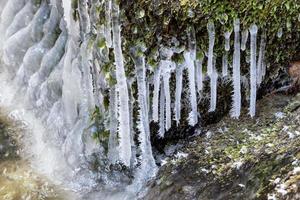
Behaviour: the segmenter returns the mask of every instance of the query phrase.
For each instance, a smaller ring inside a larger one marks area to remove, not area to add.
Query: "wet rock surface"
[[[175,152],[176,156],[170,156],[166,161],[159,171],[157,178],[148,184],[149,189],[144,199],[150,200],[155,199],[161,200],[176,199],[248,199],[300,199],[300,114],[300,94],[296,96],[272,95],[266,97],[259,101],[257,107],[258,113],[257,117],[252,119],[248,117],[246,108],[239,120],[236,120],[226,117],[216,124],[210,125],[201,133],[187,141],[181,141],[181,147]]]

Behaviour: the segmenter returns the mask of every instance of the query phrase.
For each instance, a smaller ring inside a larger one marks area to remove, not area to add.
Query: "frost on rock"
[[[182,88],[182,82],[183,74],[184,64],[178,64],[176,68],[176,83],[175,100],[175,120],[177,124],[178,125],[179,125],[181,117],[181,106]]]
[[[191,112],[189,114],[189,119],[188,117],[189,125],[193,126],[197,124],[198,122],[197,102],[196,84],[195,77],[195,64],[194,66],[195,61],[193,60],[192,59],[191,52],[187,51],[183,53],[185,54],[184,55],[185,61],[188,72],[188,78],[190,97],[191,108]]]
[[[249,33],[247,28],[246,30],[242,31],[242,37],[241,46],[241,50],[244,51],[246,50],[246,46],[248,38]]]
[[[234,22],[234,31],[235,35],[234,44],[233,65],[233,76],[232,74],[233,80],[233,97],[232,95],[233,100],[231,112],[231,117],[235,118],[239,118],[241,109],[241,87],[240,68],[240,20],[238,19],[237,18]]]
[[[251,57],[250,68],[250,105],[249,112],[251,117],[253,117],[255,116],[256,108],[256,97],[257,83],[256,78],[257,80],[256,63],[256,58],[257,40],[257,35],[258,29],[256,25],[254,24],[255,25],[251,25],[250,30],[249,29],[251,37],[250,44]]]
[[[257,81],[258,87],[261,84],[266,72],[265,57],[266,41],[266,33],[264,30],[261,36],[260,45],[258,60],[257,63]]]
[[[119,114],[119,129],[118,127],[119,135],[120,160],[127,166],[130,166],[131,154],[131,143],[130,134],[131,136],[129,109],[129,98],[128,93],[127,82],[125,73],[123,57],[121,45],[121,27],[119,23],[119,7],[116,1],[113,1],[112,8],[112,20],[113,42],[115,62],[116,68],[117,90],[119,94],[118,102],[119,106],[118,110]]]

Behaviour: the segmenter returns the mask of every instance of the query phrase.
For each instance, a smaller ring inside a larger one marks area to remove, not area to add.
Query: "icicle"
[[[165,129],[167,132],[171,127],[171,99],[169,82],[170,80],[170,61],[161,61],[163,62],[164,70],[163,74],[164,90],[165,98],[166,106],[165,104],[166,112]]]
[[[216,69],[216,59],[214,56],[213,65],[213,70],[210,76],[210,97],[211,95],[210,103],[210,107],[209,112],[214,112],[216,110],[217,100],[217,83],[218,75]]]
[[[155,69],[154,76],[154,84],[153,101],[152,110],[153,120],[154,122],[158,122],[159,115],[158,111],[159,99],[160,81],[161,73],[161,62],[158,67]]]
[[[266,42],[266,34],[264,30],[261,36],[260,45],[259,55],[257,63],[257,82],[258,86],[260,85],[265,74],[264,64],[263,65],[264,61],[265,54]],[[264,70],[264,75],[263,73]]]
[[[265,60],[263,60],[262,65],[262,81],[265,77],[266,73],[266,65]],[[264,57],[263,59],[265,59]],[[265,58],[265,55],[264,56]]]
[[[118,147],[118,143],[117,128],[116,124],[118,124],[118,120],[117,103],[118,95],[117,97],[117,92],[115,86],[115,85],[111,86],[110,85],[110,90],[109,94],[110,98],[109,109],[109,117],[110,121],[109,127],[110,131],[108,149],[108,157],[110,162],[114,164],[115,163],[118,161],[119,157]],[[115,76],[115,72],[112,72],[112,77],[114,77]]]
[[[199,95],[201,95],[201,91],[203,90],[203,74],[202,70],[203,72],[202,66],[203,68],[203,57],[201,58],[200,59],[196,61],[196,76],[197,90]]]
[[[231,32],[228,31],[224,33],[225,43],[225,51],[222,58],[222,76],[224,77],[228,75],[228,52],[230,49],[230,40]]]
[[[210,21],[207,25],[207,28],[209,36],[209,42],[208,59],[208,76],[210,76],[213,70],[213,54],[215,39],[215,28],[213,23],[211,22]],[[227,39],[226,40],[227,42]]]
[[[89,34],[90,30],[91,30],[90,25],[90,19],[88,11],[88,4],[87,0],[81,0],[79,1],[78,2],[78,11],[80,19],[80,31],[82,40],[84,40],[84,38],[85,34]]]
[[[184,52],[184,56],[186,64],[188,71],[189,87],[190,95],[191,111],[189,115],[189,125],[193,126],[197,124],[198,122],[197,102],[196,90],[195,77],[195,69],[194,62],[192,59],[191,54],[189,51],[185,51],[187,52]]]
[[[207,28],[209,36],[209,43],[208,62],[208,75],[210,78],[211,94],[210,107],[209,111],[211,112],[215,110],[216,109],[216,105],[217,97],[216,98],[217,90],[217,78],[218,76],[214,64],[215,66],[215,59],[217,58],[214,58],[213,52],[215,40],[215,28],[213,23],[211,22],[209,22],[207,26]],[[229,45],[229,40],[230,34],[231,33],[227,32],[225,34],[225,48],[227,49]]]
[[[228,53],[229,52],[225,51],[222,58],[222,76],[225,77],[228,75]]]
[[[119,93],[119,100],[118,98],[119,104],[119,129],[118,127],[119,135],[120,160],[127,166],[130,166],[131,156],[131,149],[130,128],[129,105],[129,98],[128,93],[127,82],[125,73],[123,57],[121,45],[121,28],[119,22],[119,7],[117,3],[119,1],[114,0],[112,6],[112,19],[113,43],[116,69],[117,89]]]
[[[239,118],[240,114],[241,106],[241,89],[240,70],[240,24],[240,20],[238,19],[237,18],[234,22],[234,30],[235,34],[234,45],[233,66],[233,103],[231,113],[231,117],[235,118]]]
[[[159,122],[159,134],[158,132],[159,137],[163,138],[165,133],[165,99],[164,88],[164,84],[163,82],[159,85],[161,86],[160,93],[160,105]]]
[[[242,35],[241,48],[242,51],[245,51],[246,47],[247,39],[248,41],[248,37],[249,33],[247,28],[246,30],[242,31]]]
[[[152,152],[150,138],[150,131],[148,115],[147,99],[146,86],[146,79],[145,58],[143,57],[135,57],[134,60],[136,71],[138,88],[138,92],[139,114],[139,124],[140,122],[139,128],[140,130],[139,139],[141,151],[141,158],[142,170],[146,170],[145,173],[148,173],[151,168],[155,167],[155,161]],[[147,166],[148,169],[144,168]],[[148,168],[151,167],[150,169]]]
[[[225,41],[225,51],[229,51],[230,49],[230,39],[231,33],[232,32],[228,31],[224,33]]]
[[[106,44],[108,48],[111,48],[112,46],[111,28],[111,0],[107,0],[105,3],[105,34]]]
[[[72,21],[71,23],[72,17],[71,18],[72,14],[72,1],[68,0],[62,0],[62,6],[64,10],[64,18],[67,24],[67,28],[70,34],[73,29],[72,28]]]
[[[258,29],[256,25],[254,24],[255,25],[251,25],[250,30],[251,39],[250,43],[251,53],[250,74],[250,83],[251,87],[250,92],[250,105],[249,112],[251,117],[253,117],[255,116],[256,108],[256,90],[257,84],[256,77],[257,79],[256,66],[256,58],[257,40],[257,33]]]
[[[182,87],[182,81],[183,71],[184,67],[183,64],[178,64],[176,68],[176,84],[175,101],[175,119],[177,123],[177,127],[179,125],[181,117],[181,105]]]
[[[190,27],[188,33],[189,48],[191,57],[191,58],[194,62],[196,59],[196,35],[194,27]]]

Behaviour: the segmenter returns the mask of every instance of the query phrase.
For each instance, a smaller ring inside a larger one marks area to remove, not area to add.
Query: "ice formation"
[[[91,160],[95,158],[108,165],[121,165],[133,171],[140,181],[144,181],[151,177],[156,167],[150,139],[151,135],[150,120],[159,125],[158,136],[164,138],[175,121],[177,127],[184,119],[192,126],[198,124],[200,115],[198,109],[202,99],[206,96],[205,57],[199,56],[202,52],[197,45],[195,27],[189,27],[186,47],[180,46],[180,42],[174,37],[169,47],[159,44],[155,59],[156,67],[148,65],[145,46],[133,44],[132,62],[128,62],[122,41],[119,5],[116,0],[101,1],[95,0],[81,0],[77,5],[68,0],[58,1],[8,0],[0,10],[1,14],[0,32],[2,36],[1,41],[1,73],[5,74],[5,82],[11,87],[13,92],[7,93],[10,104],[23,107],[36,128],[37,118],[42,131],[35,131],[32,137],[30,151],[41,171],[53,177],[59,177],[59,182],[66,183],[73,189],[92,188],[100,176],[109,183],[113,182],[107,171],[94,175],[88,167]],[[233,83],[233,101],[231,115],[236,118],[240,116],[241,102],[240,51],[245,49],[248,32],[243,30],[241,46],[240,41],[239,19],[234,21],[234,46],[232,79]],[[255,116],[255,83],[260,84],[266,72],[265,54],[266,42],[265,33],[261,38],[258,60],[256,63],[256,47],[254,33],[251,28],[251,82],[250,115]],[[215,28],[213,22],[209,22],[207,26],[209,41],[207,57],[207,74],[210,80],[210,105],[209,112],[217,109],[218,65],[219,58],[214,54],[215,36]],[[222,76],[229,78],[230,39],[231,31],[224,33],[224,51],[222,59]],[[182,120],[182,111],[188,108],[189,116]],[[96,15],[100,6],[104,9],[103,15]],[[133,66],[127,70],[127,65],[132,63]],[[187,98],[182,94],[188,94]]]
[[[265,57],[266,41],[266,34],[264,30],[263,33],[261,35],[260,46],[258,59],[257,64],[257,84],[259,85],[261,84],[263,79],[265,75],[266,70],[265,67]]]
[[[236,19],[234,22],[234,34],[235,32],[234,45],[233,64],[233,75],[232,73],[233,81],[233,97],[232,95],[233,101],[232,105],[231,116],[234,118],[239,118],[241,109],[241,87],[240,68],[240,23],[239,19]]]
[[[252,25],[251,25],[250,29],[249,29],[251,37],[250,42],[251,57],[250,68],[250,105],[249,112],[251,117],[253,117],[255,116],[256,108],[256,91],[257,83],[256,78],[257,80],[257,74],[256,69],[257,71],[256,62],[257,37],[258,27],[254,24]]]

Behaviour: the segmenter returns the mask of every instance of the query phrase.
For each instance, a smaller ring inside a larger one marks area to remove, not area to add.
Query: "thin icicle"
[[[214,64],[215,66],[215,59],[213,53],[214,49],[215,37],[215,28],[213,23],[211,22],[209,22],[207,26],[207,28],[209,36],[209,43],[208,62],[208,75],[210,78],[210,86],[211,92],[210,97],[211,95],[210,103],[210,107],[209,112],[215,111],[216,107],[217,97],[216,98],[217,92],[217,80],[218,76]],[[226,49],[230,48],[229,43],[230,32],[226,32],[225,37],[225,47]]]
[[[228,52],[230,49],[230,40],[231,32],[228,31],[224,33],[225,42],[224,49],[225,47],[225,51],[222,58],[222,76],[224,77],[228,75]]]
[[[240,64],[240,20],[238,19],[237,18],[234,22],[234,30],[235,34],[234,45],[233,66],[233,101],[231,113],[231,117],[235,118],[239,118],[241,109],[241,91]]]
[[[194,62],[196,59],[196,35],[194,27],[190,27],[188,33],[189,48],[191,56],[191,58]]]
[[[256,25],[254,24],[255,25],[251,25],[250,30],[251,39],[250,42],[251,54],[250,73],[250,86],[251,84],[250,93],[250,104],[249,113],[251,117],[253,117],[255,116],[256,108],[256,97],[257,83],[256,78],[257,80],[256,63],[256,58],[257,40],[257,33],[258,29]]]
[[[175,120],[177,124],[177,126],[179,125],[181,117],[181,105],[182,87],[182,83],[183,71],[184,67],[183,64],[178,64],[176,68],[176,84],[175,101]]]
[[[229,52],[225,51],[222,58],[222,76],[224,77],[228,76],[228,53]]]
[[[209,42],[208,59],[208,69],[207,71],[209,76],[210,76],[213,70],[213,55],[215,39],[215,28],[213,23],[211,22],[210,21],[207,25],[207,28],[209,36]]]
[[[262,65],[262,80],[265,78],[266,74],[266,67],[265,56],[264,54]]]
[[[257,82],[258,86],[260,85],[265,74],[264,64],[263,65],[264,61],[265,54],[266,42],[266,34],[264,30],[261,36],[260,45],[259,55],[257,63]]]
[[[246,45],[248,38],[249,32],[247,28],[246,30],[242,31],[242,37],[241,46],[241,50],[244,51],[246,50]]]
[[[160,85],[161,69],[161,62],[157,68],[156,70],[155,68],[154,77],[154,87],[152,107],[152,112],[153,120],[154,122],[158,122],[159,116],[159,97]]]
[[[119,124],[118,132],[119,130],[119,137],[120,159],[126,166],[130,166],[131,156],[130,120],[129,111],[129,98],[128,93],[127,82],[125,73],[123,57],[121,45],[121,27],[119,23],[119,7],[117,3],[119,1],[114,0],[112,7],[112,19],[113,41],[114,53],[116,68],[117,89],[119,93]]]
[[[188,71],[189,87],[190,95],[191,111],[189,115],[189,125],[193,126],[197,124],[198,122],[197,103],[196,87],[195,80],[195,69],[194,62],[192,59],[191,54],[189,51],[185,51],[187,52],[184,52],[184,56],[186,64]]]
[[[109,119],[110,124],[109,125],[110,131],[108,149],[108,156],[109,160],[112,164],[116,163],[119,159],[118,145],[117,128],[116,124],[118,124],[118,117],[117,102],[118,98],[117,93],[115,86],[116,85],[114,85],[110,87],[110,93],[109,91],[110,98],[109,111],[109,115],[110,121]],[[112,75],[115,76],[115,72],[113,72]]]
[[[203,58],[201,58],[197,60],[196,63],[196,75],[197,91],[200,96],[201,94],[202,89],[203,91],[203,68],[202,70],[203,64]]]
[[[165,130],[168,131],[171,127],[171,103],[170,86],[170,71],[171,73],[170,66],[170,61],[163,61],[164,70],[163,75],[164,88],[165,98],[166,105],[165,106],[166,111]]]
[[[160,107],[159,111],[160,109],[159,118],[159,134],[158,132],[159,137],[163,138],[165,133],[165,99],[164,88],[164,84],[163,82],[159,85],[161,86],[160,93]]]
[[[214,112],[216,110],[217,100],[217,83],[218,75],[216,69],[216,59],[214,56],[213,66],[213,70],[211,75],[210,76],[210,94],[211,98],[210,101],[210,105],[209,112]]]
[[[111,4],[111,0],[107,0],[105,3],[105,23],[106,21],[105,28],[105,34],[106,44],[108,48],[111,48],[112,47],[112,43],[111,28],[111,9],[112,5]]]
[[[224,33],[225,43],[225,51],[229,51],[230,49],[230,39],[231,33],[232,32],[228,31]]]

